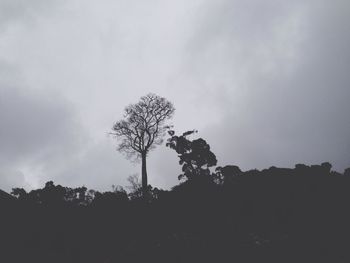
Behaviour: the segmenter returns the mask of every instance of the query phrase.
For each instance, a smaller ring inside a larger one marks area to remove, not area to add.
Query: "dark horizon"
[[[254,168],[250,169],[244,170],[234,164],[227,164],[223,166],[218,165],[211,169],[210,168],[211,173],[216,174],[215,168],[222,167],[236,167],[240,170],[242,174],[266,173],[273,170],[279,171],[283,171],[282,175],[287,172],[287,174],[291,173],[296,169],[301,166],[308,167],[306,168],[314,169],[318,167],[321,167],[326,164],[330,166],[329,172],[331,176],[350,176],[350,167],[345,168],[343,172],[339,172],[333,169],[332,163],[327,162],[321,162],[323,163],[315,164],[298,163],[291,167],[282,167],[272,166],[261,169]],[[132,178],[139,181],[141,186],[141,176],[137,173],[128,176],[125,185],[117,185],[113,184],[107,189],[98,189],[86,187],[85,184],[77,185],[65,185],[49,180],[36,188],[30,189],[23,188],[19,185],[15,186],[8,191],[5,190],[0,187],[0,195],[5,198],[9,196],[14,197],[12,193],[14,189],[22,189],[29,193],[32,191],[34,192],[38,190],[43,189],[47,183],[52,182],[58,186],[60,186],[75,189],[73,188],[77,188],[85,187],[87,191],[92,190],[97,192],[104,193],[112,192],[116,189],[120,189],[125,190],[127,194],[131,194],[135,189],[132,188],[132,185],[129,179]],[[179,185],[187,181],[178,178],[179,174],[176,174],[175,171],[169,171],[172,175],[173,179],[177,178],[177,183],[169,188],[161,188],[158,184],[149,185],[162,191],[171,191]]]
[[[350,258],[348,237],[350,233],[349,221],[350,179],[350,168],[343,174],[332,172],[330,163],[308,166],[300,163],[293,169],[271,167],[262,171],[254,170],[243,172],[239,167],[232,165],[215,168],[215,174],[208,170],[216,164],[216,157],[204,139],[192,139],[175,135],[169,141],[169,147],[177,152],[182,163],[183,172],[178,178],[184,180],[168,192],[149,185],[146,192],[141,184],[131,178],[131,188],[129,194],[122,187],[114,187],[112,191],[100,193],[83,187],[73,188],[58,185],[53,182],[47,182],[43,188],[28,192],[19,188],[13,189],[12,197],[0,191],[0,206],[2,210],[0,225],[2,236],[0,243],[1,260],[12,263],[62,263],[81,263],[152,262],[191,263],[196,262],[293,263],[298,262],[341,263],[348,262]]]

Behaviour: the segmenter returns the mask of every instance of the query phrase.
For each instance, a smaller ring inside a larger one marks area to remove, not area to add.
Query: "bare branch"
[[[175,110],[172,103],[168,101],[164,98],[151,93],[142,97],[138,103],[129,105],[125,109],[124,119],[115,123],[112,129],[114,134],[119,141],[118,150],[129,155],[138,155],[142,153],[147,154],[156,144],[160,144],[163,140],[166,128],[165,121],[171,118]]]

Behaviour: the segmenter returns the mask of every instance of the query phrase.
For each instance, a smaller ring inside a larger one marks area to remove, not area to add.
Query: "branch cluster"
[[[136,156],[147,155],[147,153],[157,145],[162,143],[165,132],[169,126],[165,126],[165,121],[171,118],[175,110],[173,104],[164,98],[151,93],[142,97],[138,103],[129,105],[125,109],[124,119],[115,123],[112,129],[115,136],[121,140],[118,146],[118,150],[125,153],[129,156],[138,155]]]

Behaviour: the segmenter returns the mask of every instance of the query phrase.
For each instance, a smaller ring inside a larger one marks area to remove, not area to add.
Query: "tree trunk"
[[[143,196],[146,197],[147,191],[148,181],[147,183],[147,178],[146,161],[146,153],[142,153],[142,188]]]

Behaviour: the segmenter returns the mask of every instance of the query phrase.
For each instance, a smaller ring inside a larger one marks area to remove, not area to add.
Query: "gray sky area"
[[[126,177],[140,171],[139,163],[132,163],[115,150],[117,141],[107,135],[115,121],[122,117],[124,107],[149,92],[164,96],[174,103],[176,110],[172,123],[179,132],[194,129],[199,130],[198,136],[207,140],[221,165],[236,164],[244,170],[274,166],[293,167],[296,163],[317,164],[328,160],[339,173],[350,166],[350,0],[297,0],[289,1],[267,0],[152,0],[148,1],[134,0],[0,0],[0,188],[9,191],[12,187],[39,188],[48,180],[68,186],[85,186],[99,190],[110,190],[112,185],[127,185]],[[180,168],[175,152],[162,145],[150,154],[148,164],[149,182],[154,186],[168,188],[176,184]]]

